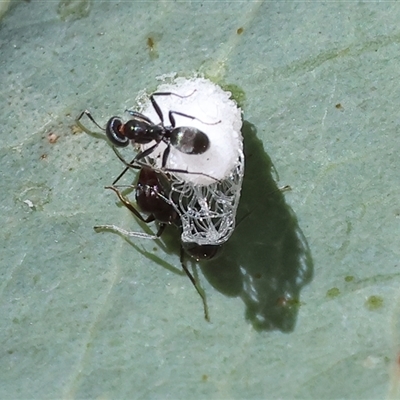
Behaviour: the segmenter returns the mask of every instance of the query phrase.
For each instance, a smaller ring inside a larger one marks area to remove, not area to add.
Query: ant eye
[[[121,119],[117,117],[113,117],[107,122],[106,129],[106,134],[108,138],[111,142],[114,145],[118,147],[124,147],[128,146],[129,142],[129,138],[125,136],[123,128],[124,126],[122,123]]]

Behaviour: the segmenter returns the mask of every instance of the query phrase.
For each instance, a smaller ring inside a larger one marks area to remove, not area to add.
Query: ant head
[[[119,117],[115,117],[110,118],[106,126],[106,134],[108,138],[112,144],[118,147],[124,147],[128,146],[129,142],[129,138],[125,135],[124,130],[124,125]]]
[[[221,245],[200,245],[196,243],[187,243],[183,242],[182,245],[187,254],[188,254],[197,261],[204,260],[208,260],[214,258],[220,254],[221,249]]]
[[[176,127],[172,132],[170,139],[170,143],[178,150],[183,153],[187,154],[191,154],[195,155],[202,154],[209,149],[210,145],[210,141],[207,135],[198,129],[193,127]]]
[[[123,123],[120,117],[111,117],[106,126],[106,134],[108,138],[112,144],[118,147],[127,147],[130,141],[139,144],[145,144],[151,142],[155,138],[149,134],[149,123],[146,121],[139,118],[134,118],[130,120],[125,123]]]

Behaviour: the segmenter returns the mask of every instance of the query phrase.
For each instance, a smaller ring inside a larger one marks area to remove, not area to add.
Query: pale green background
[[[34,0],[13,2],[0,23],[1,214],[0,307],[0,398],[139,398],[180,399],[339,398],[356,399],[398,397],[399,305],[399,215],[400,5],[396,2],[171,2],[59,2]],[[314,279],[302,291],[293,331],[255,330],[245,316],[245,307],[241,298],[225,296],[199,274],[207,294],[212,322],[208,325],[202,317],[201,302],[186,277],[176,274],[142,252],[154,253],[168,265],[180,267],[177,254],[165,252],[154,243],[139,241],[137,250],[117,235],[93,232],[92,225],[111,222],[127,228],[140,229],[125,209],[117,207],[114,196],[103,189],[122,168],[106,142],[82,133],[73,135],[71,127],[78,112],[89,107],[101,123],[133,104],[138,91],[157,87],[156,76],[175,71],[187,76],[200,71],[220,82],[239,85],[247,97],[243,103],[244,118],[251,123],[280,176],[279,186],[289,184],[293,191],[284,193],[310,246],[314,267]],[[55,144],[48,143],[49,132],[60,136]],[[154,38],[155,49],[148,48],[147,37]],[[23,201],[33,201],[33,210]]]

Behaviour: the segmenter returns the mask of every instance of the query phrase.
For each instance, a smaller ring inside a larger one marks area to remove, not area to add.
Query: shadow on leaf
[[[241,297],[246,307],[246,319],[250,321],[256,330],[280,330],[287,333],[294,330],[300,302],[300,292],[303,286],[311,281],[313,273],[313,265],[310,250],[293,211],[286,203],[282,192],[277,186],[271,172],[273,168],[272,162],[263,149],[262,142],[257,138],[255,126],[245,121],[242,130],[244,139],[245,171],[241,196],[237,216],[237,226],[232,236],[224,246],[222,255],[217,259],[200,263],[203,274],[212,286],[225,295],[233,297]],[[179,241],[179,233],[177,227],[168,227],[157,243],[168,254],[180,252]],[[139,247],[135,240],[125,237],[126,241],[132,245],[137,251],[161,266],[175,273],[183,274],[163,259]],[[152,229],[145,223],[138,221],[145,232],[154,233]]]
[[[311,281],[313,273],[313,265],[310,251],[293,211],[285,202],[282,192],[277,186],[271,174],[273,168],[271,160],[264,152],[262,143],[256,136],[256,129],[253,125],[245,121],[242,129],[246,164],[242,193],[237,216],[237,226],[233,235],[225,245],[222,257],[201,264],[201,268],[208,281],[219,291],[228,296],[241,297],[246,306],[246,317],[252,324],[256,330],[272,330],[276,329],[286,332],[292,331],[295,325],[300,302],[299,298],[302,287]]]

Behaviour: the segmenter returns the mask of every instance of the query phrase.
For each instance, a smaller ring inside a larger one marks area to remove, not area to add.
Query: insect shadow
[[[244,138],[245,170],[241,196],[237,216],[237,226],[230,240],[224,245],[222,255],[217,259],[200,264],[203,274],[213,287],[227,296],[240,297],[246,305],[245,315],[256,330],[279,330],[285,332],[294,331],[300,302],[300,292],[303,286],[311,281],[313,274],[313,264],[310,250],[293,211],[285,202],[283,193],[277,186],[271,172],[274,170],[271,160],[264,151],[262,142],[256,137],[256,127],[245,120],[241,131]]]
[[[237,226],[231,238],[224,244],[221,256],[215,259],[199,263],[203,274],[212,286],[226,296],[241,298],[246,306],[245,317],[257,331],[270,330],[279,330],[283,332],[290,332],[294,330],[300,304],[300,293],[302,288],[311,281],[313,274],[313,264],[310,250],[293,211],[285,202],[284,195],[277,185],[273,176],[273,165],[268,155],[264,152],[262,142],[257,138],[255,126],[245,121],[242,130],[244,139],[245,171],[240,202],[237,215]],[[176,229],[169,227],[157,243],[167,254],[179,254],[179,240]],[[154,262],[173,272],[178,271],[152,252],[138,247],[131,239],[124,238],[137,250]],[[140,223],[145,231],[150,228]],[[196,268],[192,269],[197,281]]]

